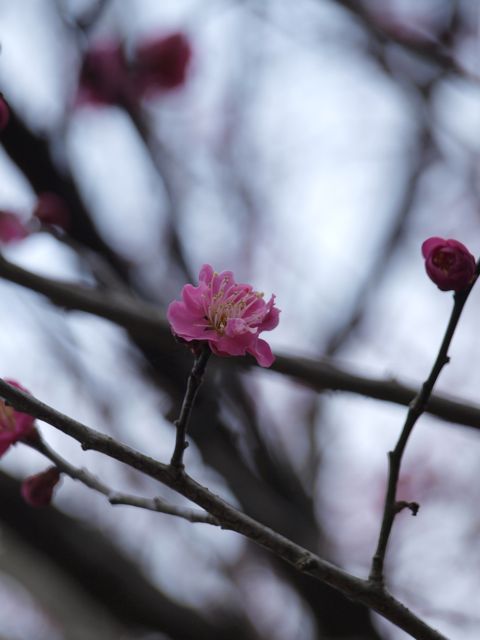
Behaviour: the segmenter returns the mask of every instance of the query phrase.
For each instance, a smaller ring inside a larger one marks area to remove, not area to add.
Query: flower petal
[[[265,317],[260,326],[260,331],[268,331],[272,330],[277,326],[279,322],[279,318],[280,310],[274,306],[275,297],[273,294],[271,298],[267,305],[268,311]]]
[[[262,339],[258,339],[253,347],[247,350],[250,354],[254,356],[260,366],[265,367],[270,367],[273,362],[274,362],[275,358],[268,343]]]
[[[422,254],[425,259],[431,254],[433,250],[439,247],[444,246],[446,242],[443,238],[437,237],[431,237],[424,241],[421,248]]]
[[[201,267],[199,275],[199,282],[204,282],[205,284],[209,284],[212,280],[214,272],[213,268],[209,264],[205,264]]]

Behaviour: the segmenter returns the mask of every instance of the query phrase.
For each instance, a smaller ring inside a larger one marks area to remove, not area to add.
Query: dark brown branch
[[[318,392],[333,390],[349,392],[380,400],[408,407],[418,391],[414,387],[406,385],[392,379],[373,378],[354,374],[331,363],[328,359],[317,360],[276,354],[276,360],[270,369],[282,374],[289,375],[306,384]],[[444,420],[471,427],[475,429],[480,429],[480,407],[473,404],[466,403],[449,395],[436,393],[429,398],[426,409],[427,412]]]
[[[171,333],[163,313],[156,306],[119,294],[114,294],[70,283],[58,281],[35,274],[9,262],[0,256],[0,277],[44,295],[59,307],[84,311],[109,320],[139,336],[143,343],[147,343],[153,347],[171,350],[173,343]],[[330,390],[345,391],[405,406],[409,405],[417,393],[415,388],[391,380],[377,379],[353,374],[332,364],[327,359],[319,360],[277,354],[271,370],[294,378],[319,392]],[[446,420],[480,430],[480,407],[465,403],[443,394],[435,394],[430,397],[425,411]],[[224,360],[222,365],[236,367],[254,363],[239,359]]]
[[[81,310],[110,320],[121,326],[134,332],[141,333],[145,340],[157,345],[162,337],[167,338],[170,344],[172,338],[163,314],[158,308],[135,298],[86,287],[76,284],[43,277],[17,266],[0,256],[0,277],[15,283],[44,295],[61,308]]]
[[[25,412],[50,424],[80,442],[82,448],[95,450],[121,462],[159,481],[203,508],[220,522],[220,526],[243,535],[305,573],[333,587],[349,598],[372,609],[418,640],[447,640],[444,636],[430,627],[382,588],[370,581],[360,579],[346,572],[251,518],[224,501],[184,473],[180,474],[170,467],[84,425],[0,380],[0,395],[17,410]]]
[[[401,463],[408,439],[418,419],[425,410],[435,384],[443,368],[449,362],[448,350],[464,306],[473,285],[464,292],[457,292],[454,297],[454,305],[446,331],[436,358],[429,375],[411,404],[401,433],[394,450],[389,452],[388,456],[389,462],[389,471],[382,522],[376,550],[372,560],[370,579],[381,586],[384,580],[384,564],[387,547],[395,517],[398,512],[396,496]]]

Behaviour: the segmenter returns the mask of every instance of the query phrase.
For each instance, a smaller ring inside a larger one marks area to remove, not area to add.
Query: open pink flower
[[[475,276],[476,268],[475,258],[463,244],[453,239],[444,239],[437,237],[431,237],[422,243],[422,253],[425,260],[425,265],[427,273],[430,278],[442,291],[446,291],[450,290],[459,291],[466,289],[472,282]]]
[[[34,422],[35,418],[27,414],[17,411],[3,400],[0,399],[0,457],[9,449],[9,447],[19,441],[32,435],[34,431]],[[5,382],[27,393],[29,392],[18,383],[12,380],[5,379]]]
[[[236,283],[232,272],[215,273],[210,265],[204,265],[200,270],[198,287],[188,284],[183,287],[181,301],[175,300],[168,307],[167,316],[174,334],[187,341],[207,341],[211,350],[216,354],[222,356],[240,356],[249,353],[255,357],[259,365],[267,367],[273,363],[274,357],[268,343],[258,337],[261,332],[274,329],[279,321],[279,311],[274,305],[275,295],[266,303],[261,292],[254,291],[250,285]]]
[[[27,478],[22,483],[21,490],[21,494],[26,503],[33,507],[44,507],[49,505],[51,501],[54,489],[60,478],[60,471],[55,467],[52,467],[40,473]]]

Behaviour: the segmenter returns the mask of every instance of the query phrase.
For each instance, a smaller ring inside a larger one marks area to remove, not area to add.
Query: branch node
[[[172,458],[172,459],[169,465],[169,469],[173,472],[173,476],[177,481],[180,477],[181,478],[185,477],[185,465],[181,462],[177,461]]]
[[[372,560],[372,565],[369,577],[368,579],[371,585],[377,590],[384,590],[383,561],[383,557],[378,553],[376,553]]]
[[[296,569],[302,572],[308,571],[314,567],[316,563],[315,558],[310,554],[306,553],[297,560],[294,564]]]

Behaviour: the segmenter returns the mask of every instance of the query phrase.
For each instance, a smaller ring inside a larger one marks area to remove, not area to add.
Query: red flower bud
[[[467,288],[474,280],[476,271],[476,265],[475,258],[462,243],[452,239],[445,239],[433,237],[426,240],[422,245],[422,253],[425,260],[425,267],[428,275],[433,282],[443,291],[453,290],[454,291],[461,291]]]
[[[45,471],[30,477],[24,480],[21,487],[21,494],[26,503],[33,507],[44,507],[49,505],[51,501],[54,489],[60,478],[60,471],[55,467],[51,467]]]
[[[77,102],[82,103],[105,104],[114,104],[122,101],[126,91],[128,80],[128,75],[125,58],[121,42],[116,40],[99,42],[86,52],[80,75],[80,84],[77,98]]]
[[[185,81],[187,69],[192,55],[192,51],[189,41],[183,33],[175,33],[168,36],[149,39],[139,44],[135,52],[134,71],[134,78],[137,90],[143,93],[147,93],[162,90],[169,90],[182,85]]]
[[[68,229],[70,222],[70,212],[67,204],[61,197],[54,193],[48,192],[44,192],[39,195],[33,214],[42,224],[54,225],[65,230]]]

